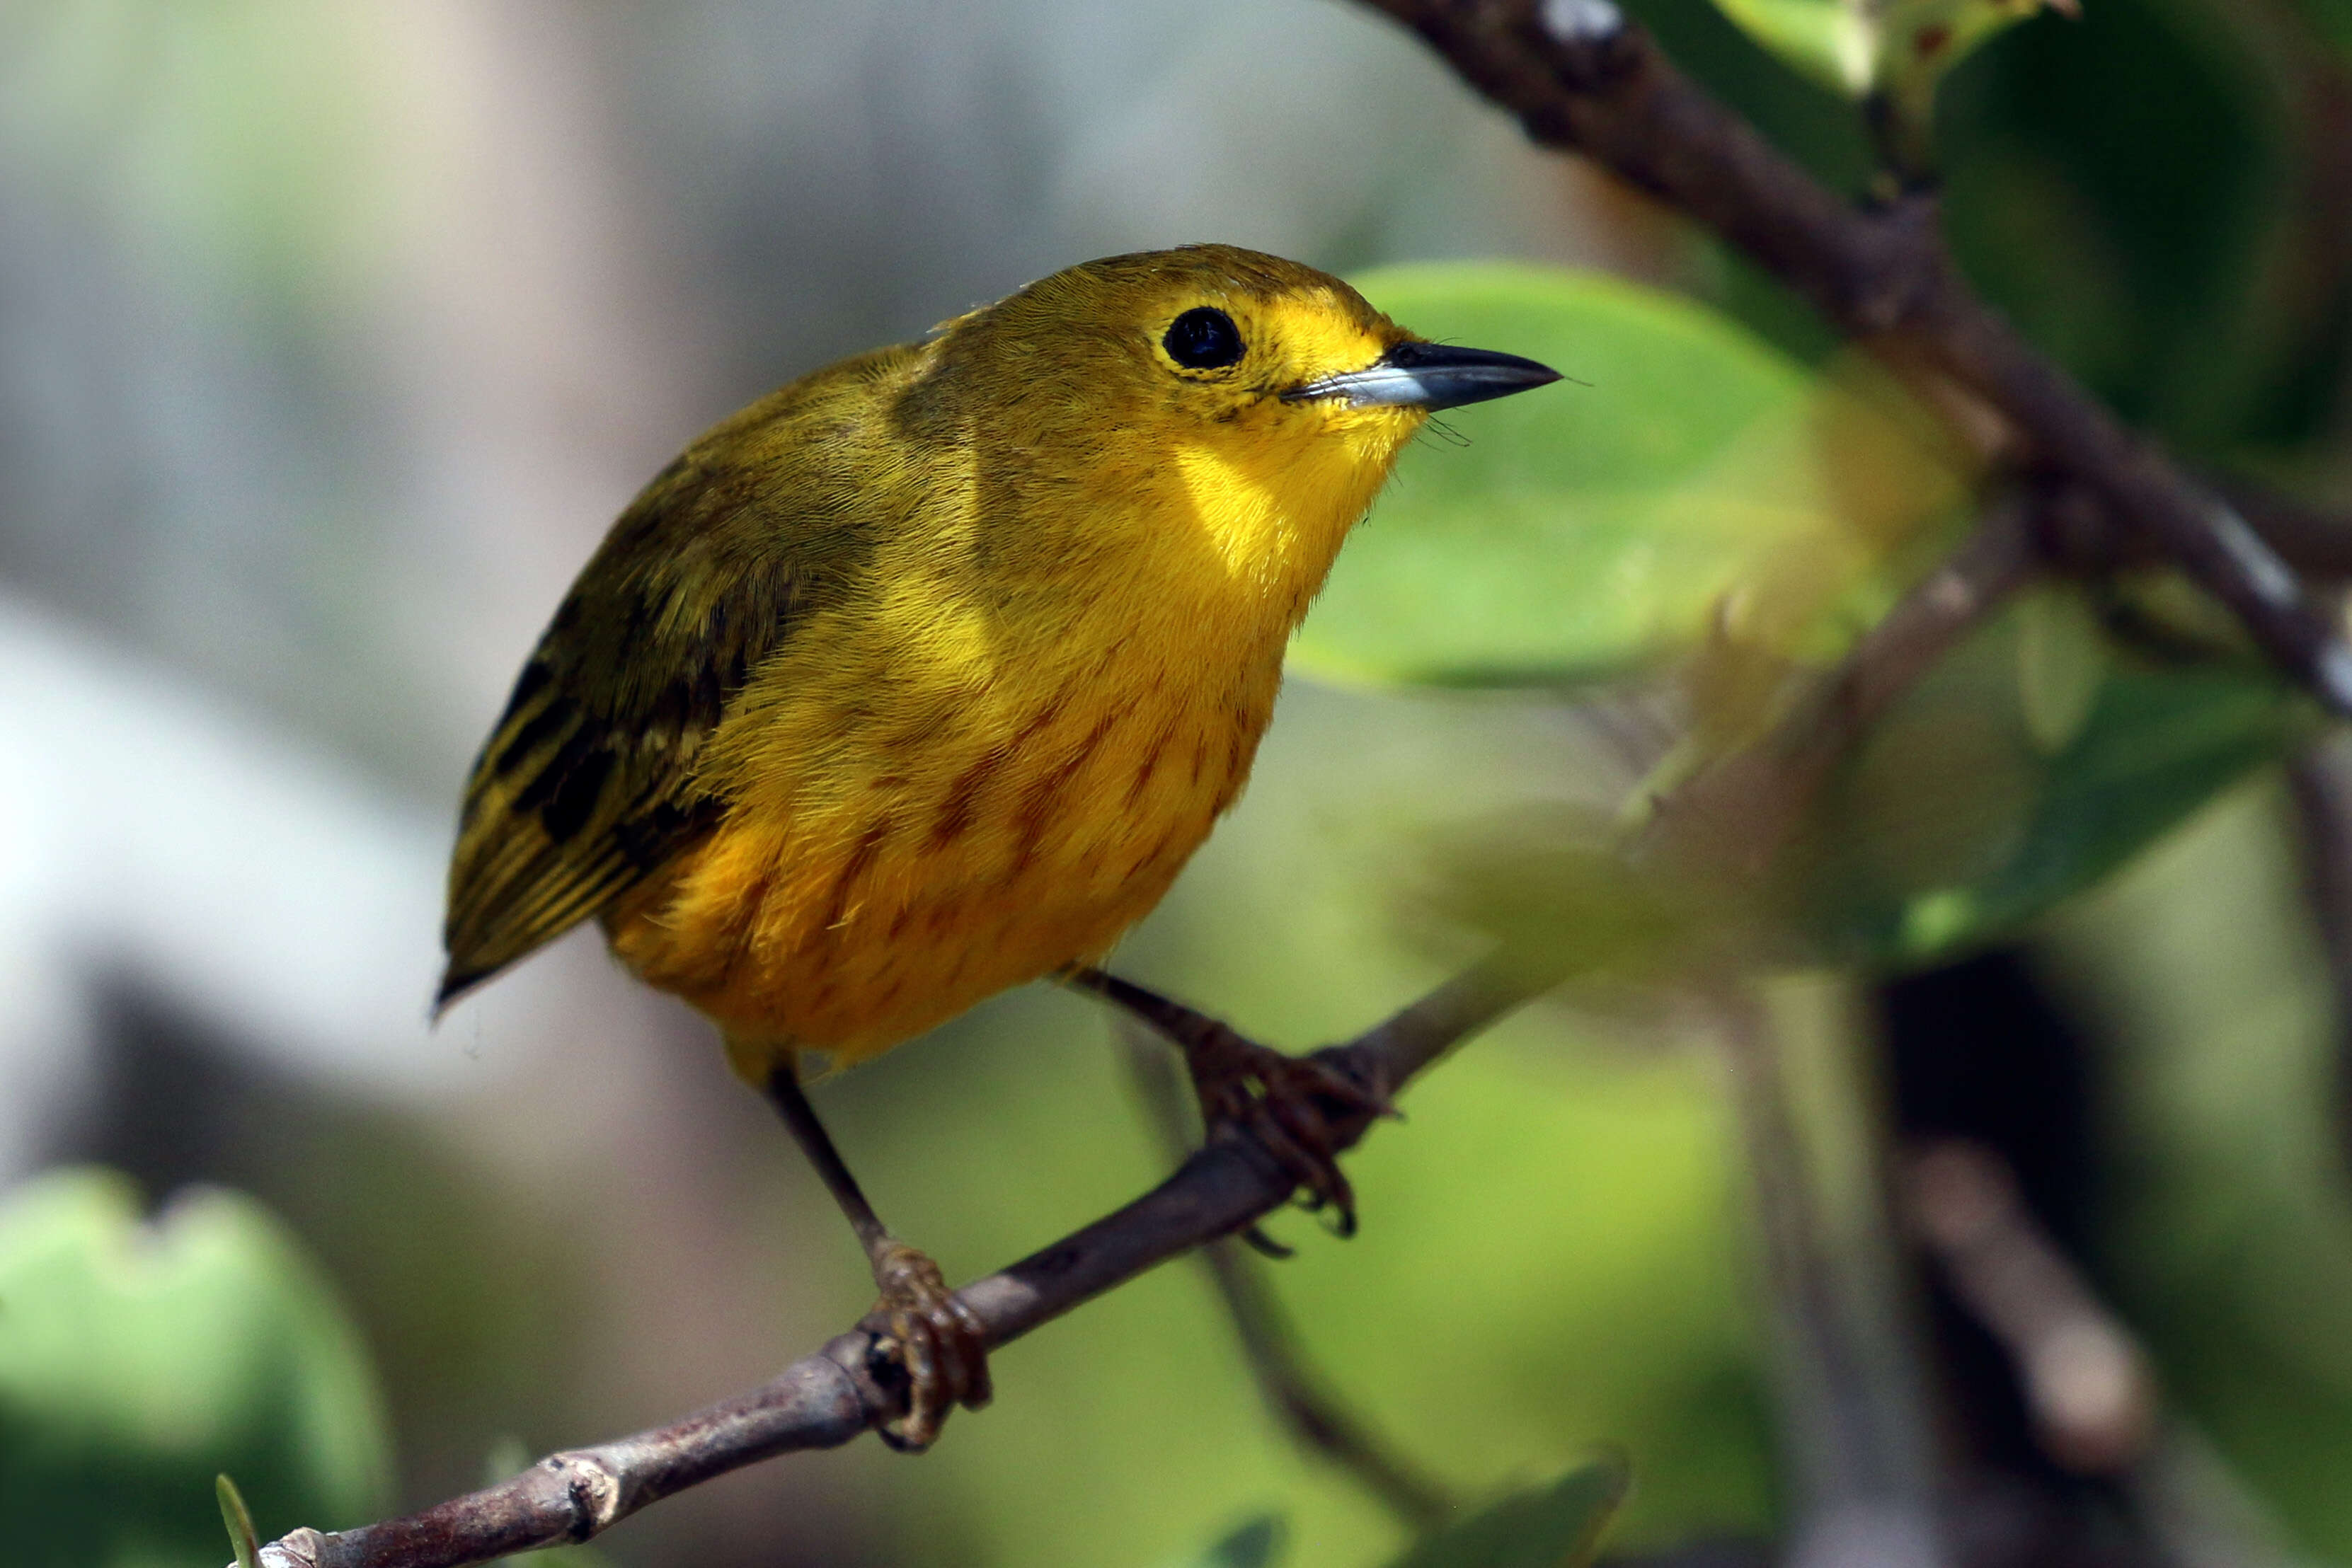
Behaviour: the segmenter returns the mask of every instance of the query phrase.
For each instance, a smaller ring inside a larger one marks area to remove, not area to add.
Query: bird
[[[1053,977],[1137,1012],[1184,1049],[1209,1135],[1255,1137],[1309,1194],[1354,1217],[1317,1106],[1367,1103],[1368,1089],[1309,1059],[1276,1052],[1099,967],[1240,796],[1276,702],[1286,642],[1406,445],[1431,413],[1558,381],[1532,360],[1428,341],[1396,325],[1337,277],[1230,245],[1200,245],[1089,260],[944,322],[921,341],[869,351],[803,376],[709,428],[644,486],[590,558],[524,664],[466,783],[451,867],[436,1011],[573,926],[595,919],[622,966],[712,1019],[735,1072],[770,1099],[857,1233],[881,1297],[866,1324],[898,1356],[908,1408],[882,1435],[907,1450],[929,1447],[951,1408],[984,1405],[992,1390],[981,1326],[929,1260],[883,1226],[807,1101],[803,1073],[863,1061],[1019,983]]]

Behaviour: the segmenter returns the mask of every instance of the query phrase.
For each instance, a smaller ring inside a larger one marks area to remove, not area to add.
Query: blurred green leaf
[[[2298,0],[2298,7],[2313,27],[2316,29],[2337,49],[2352,55],[2352,0]]]
[[[1856,98],[1882,89],[1916,107],[1925,107],[1942,76],[1988,38],[2042,9],[2045,0],[1715,0],[1719,8],[1752,37],[1789,66],[1823,86]],[[2047,0],[2055,8],[2072,11],[2075,0]]]
[[[224,1523],[230,1536],[236,1568],[258,1568],[258,1544],[250,1511],[231,1478],[223,1472],[216,1477],[216,1490]]]
[[[2096,0],[2075,21],[2009,28],[1991,36],[1942,80],[1936,95],[1936,146],[1945,185],[1944,227],[1969,279],[2038,344],[2123,413],[2204,457],[2238,459],[2246,443],[2336,452],[2345,395],[2352,269],[2342,266],[2336,204],[2314,198],[2334,164],[2330,76],[2343,68],[2324,41],[2352,49],[2352,5],[2344,0],[2296,0],[2315,47],[2298,47],[2280,23],[2288,8],[2218,0]],[[1852,100],[1810,74],[1766,68],[1764,47],[1710,0],[1623,0],[1684,68],[1837,190],[1860,193],[1874,162]],[[1736,256],[1713,254],[1694,262],[1700,285],[1754,329],[1811,353],[1810,308]],[[2302,281],[2289,282],[2278,268],[2289,256],[2309,257]]]
[[[2314,152],[2334,143],[2326,120],[2311,119],[2324,94],[2298,85],[2284,58],[2263,44],[2263,9],[2203,0],[2097,0],[2077,22],[2021,28],[2000,37],[1944,86],[1937,109],[1948,231],[1969,277],[2032,337],[2126,417],[2200,455],[2221,455],[2242,443],[2332,439],[2341,404],[2345,296],[2351,285],[2326,204],[2311,200]],[[2312,257],[2306,281],[2285,287],[2277,269],[2288,255]]]
[[[1251,1520],[1225,1535],[1201,1554],[1170,1564],[1170,1568],[1267,1568],[1276,1558],[1284,1541],[1284,1525],[1279,1518],[1269,1513]]]
[[[2277,760],[2315,731],[2311,705],[2272,671],[2225,657],[2155,656],[2110,641],[2064,590],[2027,596],[1937,665],[1880,719],[1805,807],[1798,834],[1766,886],[1754,881],[1756,833],[1779,833],[1768,776],[1758,775],[1754,799],[1716,796],[1698,834],[1666,859],[1628,863],[1619,822],[1568,802],[1496,812],[1436,841],[1436,877],[1419,902],[1550,967],[1563,961],[1588,981],[1646,988],[1695,970],[1790,955],[1884,970],[1916,967],[2016,934],[2024,923],[2106,876],[2252,769]]]
[[[1832,954],[1908,967],[2010,935],[2023,922],[2104,877],[2251,769],[2279,758],[2315,727],[2309,706],[2271,672],[2235,664],[2172,664],[2095,648],[2089,667],[2068,677],[2087,692],[2070,737],[2053,749],[2037,727],[2032,685],[2017,674],[2036,635],[2038,611],[2023,603],[1949,658],[1887,716],[1820,804],[1818,854],[1804,897],[1817,937]]]
[[[1858,99],[1875,84],[1877,49],[1870,0],[1715,0],[1723,13],[1783,63],[1823,86]]]
[[[2078,0],[1885,0],[1872,8],[1876,12],[1874,43],[1875,83],[1894,110],[1896,134],[1916,141],[1911,157],[1932,167],[1933,156],[1928,151],[1937,90],[1948,73],[1990,38],[2047,7],[2078,16]]]
[[[147,1222],[131,1183],[114,1173],[88,1169],[56,1172],[19,1186],[0,1207],[0,1511],[9,1519],[10,1563],[28,1568],[220,1564],[216,1477],[237,1474],[268,1535],[304,1523],[331,1530],[373,1515],[385,1501],[389,1448],[372,1371],[356,1333],[294,1238],[250,1199],[221,1190],[189,1190]]]
[[[1861,195],[1876,168],[1867,128],[1848,94],[1785,67],[1747,30],[1731,20],[1715,0],[1620,0],[1626,11],[1652,32],[1674,61],[1753,123],[1835,191]]]
[[[1420,333],[1541,358],[1580,382],[1465,411],[1456,418],[1467,446],[1422,440],[1347,549],[1296,645],[1303,667],[1332,676],[1453,684],[1594,678],[1649,665],[1720,632],[1774,654],[1827,655],[1885,599],[1885,563],[1954,506],[1959,483],[1911,407],[1890,389],[1855,390],[1790,361],[1709,308],[1610,277],[1518,265],[1445,264],[1381,270],[1356,280],[1374,303]]]
[[[1466,1520],[1424,1538],[1391,1564],[1391,1568],[1578,1568],[1588,1561],[1626,1493],[1630,1478],[1623,1462],[1611,1458],[1573,1470],[1549,1485],[1510,1494]]]
[[[2079,735],[2091,712],[2106,673],[2108,654],[2096,616],[2078,586],[2062,581],[2032,586],[2017,596],[2019,702],[2026,730],[2038,750],[2053,756],[2063,751]]]

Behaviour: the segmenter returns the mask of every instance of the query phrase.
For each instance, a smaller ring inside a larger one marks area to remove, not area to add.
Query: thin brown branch
[[[268,1568],[446,1568],[539,1547],[585,1541],[654,1501],[730,1470],[785,1452],[840,1446],[905,1414],[903,1376],[874,1334],[859,1330],[838,1337],[762,1386],[662,1427],[593,1448],[554,1454],[511,1479],[405,1517],[333,1533],[298,1529],[262,1550]],[[1291,1184],[1266,1156],[1240,1142],[1220,1142],[1195,1153],[1165,1183],[1113,1214],[957,1293],[984,1324],[990,1347],[1003,1345],[1158,1263],[1249,1225],[1287,1200]],[[1460,1040],[1527,998],[1526,987],[1473,968],[1349,1042],[1319,1054],[1364,1082],[1392,1092]],[[1370,1117],[1337,1106],[1331,1113],[1340,1149],[1352,1146],[1370,1125]]]
[[[1352,1479],[1417,1535],[1445,1517],[1454,1505],[1443,1488],[1383,1440],[1349,1407],[1307,1357],[1287,1314],[1252,1260],[1230,1239],[1207,1243],[1200,1254],[1269,1413],[1307,1453],[1323,1458]],[[1165,1041],[1133,1018],[1122,1017],[1117,1022],[1139,1099],[1170,1157],[1181,1161],[1190,1150],[1183,1086]]]
[[[2278,1521],[2190,1425],[2164,1408],[2160,1386],[2137,1339],[2022,1200],[2012,1167],[1997,1152],[1966,1139],[1928,1139],[1906,1152],[1897,1186],[1907,1222],[1963,1312],[1986,1331],[2011,1365],[2042,1452],[2064,1469],[2102,1479],[2124,1506],[2120,1516],[2061,1510],[2044,1513],[2048,1533],[2023,1554],[2037,1562],[2147,1563],[2152,1568],[2291,1568],[2301,1561]],[[1981,1494],[2014,1518],[2019,1503],[2012,1479]]]
[[[2041,1445],[2053,1461],[2078,1473],[2120,1474],[2145,1459],[2156,1439],[2158,1403],[2152,1373],[2132,1333],[2099,1300],[2081,1274],[2026,1208],[2008,1164],[1990,1148],[1948,1137],[1915,1149],[1906,1155],[1901,1191],[1909,1225],[1948,1279],[1956,1298],[2003,1350],[2016,1374]]]
[[[1308,1451],[1321,1456],[1358,1481],[1412,1534],[1419,1535],[1447,1518],[1456,1506],[1443,1487],[1390,1446],[1339,1398],[1301,1352],[1288,1319],[1265,1281],[1263,1266],[1229,1239],[1211,1243],[1202,1253],[1263,1396],[1282,1424]]]
[[[1985,1331],[2010,1364],[2042,1452],[2063,1469],[2103,1480],[2103,1493],[2124,1505],[2120,1515],[2049,1512],[2050,1535],[2021,1555],[2040,1562],[2145,1563],[2151,1568],[2293,1568],[2302,1561],[2278,1521],[2189,1423],[2165,1409],[2160,1385],[2137,1337],[2034,1215],[2008,1161],[1990,1148],[1964,1138],[1926,1139],[1905,1153],[1897,1186],[1906,1222],[1963,1312]],[[2019,1503],[2012,1480],[1983,1494],[2013,1517]]]
[[[1884,1212],[1875,1183],[1841,1196],[1830,1173],[1836,1145],[1868,1142],[1875,1130],[1864,1073],[1853,1060],[1817,1074],[1814,1115],[1801,1118],[1791,1091],[1790,1043],[1755,988],[1734,981],[1717,988],[1709,998],[1730,1080],[1730,1099],[1740,1129],[1779,1356],[1780,1411],[1797,1474],[1789,1564],[1801,1568],[1868,1561],[1885,1568],[1934,1568],[1947,1560],[1937,1523],[1929,1439]]]
[[[1917,193],[1878,207],[1858,208],[1832,193],[1670,64],[1650,37],[1608,0],[1364,0],[1420,35],[1470,84],[1518,119],[1536,142],[1583,153],[1722,235],[1813,304],[1832,324],[1880,350],[1892,362],[1944,376],[2000,413],[2038,465],[2091,487],[2115,516],[2157,540],[2168,557],[2238,614],[2261,646],[2336,713],[2352,716],[2352,653],[2277,553],[2218,495],[2193,481],[2152,443],[2130,431],[1982,302],[1964,282],[1941,240],[1934,197]]]
[[[2336,1013],[2332,1117],[2340,1162],[2352,1170],[2352,743],[2340,736],[2328,736],[2291,760],[2287,769],[2290,795],[2303,842],[2302,864],[2305,901],[2324,951]]]
[[[2352,578],[2352,517],[2307,503],[2260,484],[2233,478],[2218,481],[2217,486],[2252,527],[2287,561],[2309,576],[2337,580]]]

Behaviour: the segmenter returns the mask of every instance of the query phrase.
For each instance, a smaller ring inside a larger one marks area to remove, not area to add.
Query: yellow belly
[[[721,1025],[738,1071],[757,1079],[798,1050],[822,1050],[845,1064],[877,1054],[1005,988],[1099,956],[1158,901],[1243,785],[1278,683],[1278,653],[1271,651],[1210,702],[1152,679],[1063,694],[1028,705],[974,692],[911,746],[907,736],[833,732],[821,789],[782,780],[737,804],[710,837],[610,912],[605,924],[615,953],[647,982],[680,995]]]

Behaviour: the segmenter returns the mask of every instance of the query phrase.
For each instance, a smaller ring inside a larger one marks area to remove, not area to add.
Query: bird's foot
[[[1356,1228],[1352,1187],[1339,1166],[1339,1124],[1360,1116],[1395,1115],[1389,1095],[1318,1056],[1291,1056],[1251,1041],[1224,1024],[1198,1014],[1170,1030],[1185,1051],[1208,1141],[1244,1138],[1264,1149],[1305,1194],[1304,1204],[1309,1210],[1332,1209],[1339,1235],[1350,1237]]]
[[[957,1404],[975,1410],[987,1404],[992,1393],[983,1327],[975,1314],[949,1290],[938,1267],[927,1254],[893,1239],[885,1242],[873,1255],[873,1270],[881,1299],[859,1326],[877,1335],[877,1351],[892,1358],[907,1379],[908,1410],[901,1419],[878,1429],[883,1441],[900,1451],[922,1452],[935,1442],[948,1415]]]

